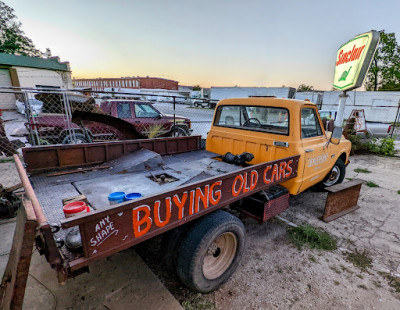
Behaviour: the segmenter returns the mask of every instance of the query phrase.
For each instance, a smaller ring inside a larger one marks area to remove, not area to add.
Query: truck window
[[[315,109],[311,108],[303,108],[301,111],[301,137],[304,138],[308,138],[313,137],[320,136],[322,135],[322,131],[319,122]]]
[[[289,113],[287,109],[282,108],[258,106],[219,106],[217,110],[214,125],[218,126],[227,127],[238,128],[246,130],[259,131],[277,134],[289,135]]]
[[[136,117],[154,118],[159,116],[159,112],[149,104],[145,104],[135,103],[135,111]]]
[[[117,112],[118,118],[132,118],[131,109],[130,103],[118,103],[117,108]]]

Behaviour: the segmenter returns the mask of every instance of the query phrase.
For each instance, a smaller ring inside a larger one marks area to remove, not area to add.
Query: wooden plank
[[[326,191],[331,192],[333,193],[338,192],[351,187],[365,183],[365,181],[360,179],[353,179],[351,181],[335,185],[328,187],[325,188]]]
[[[26,200],[24,203],[24,207],[21,206],[18,212],[16,226],[14,234],[13,243],[8,262],[1,282],[0,291],[0,309],[22,309],[26,285],[35,237],[35,231],[37,224],[37,222],[31,201]]]

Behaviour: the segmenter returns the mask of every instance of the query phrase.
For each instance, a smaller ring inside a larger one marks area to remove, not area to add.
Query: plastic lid
[[[79,201],[75,201],[77,202],[72,202],[67,204],[64,206],[63,207],[63,212],[66,214],[72,214],[81,212],[85,210],[86,210],[86,206],[85,202]]]
[[[125,192],[114,192],[110,194],[109,194],[108,198],[110,201],[114,201],[119,200],[124,198],[126,194]]]
[[[140,198],[143,196],[141,193],[130,193],[126,195],[125,194],[125,199],[127,200],[131,200],[135,199]]]

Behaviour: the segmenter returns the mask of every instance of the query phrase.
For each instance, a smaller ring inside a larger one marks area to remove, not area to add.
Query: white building
[[[71,89],[72,87],[71,71],[68,62],[60,62],[59,57],[46,58],[31,57],[25,56],[20,56],[9,54],[0,53],[0,109],[15,109],[15,96],[12,94],[6,94],[1,87],[48,88],[56,88]]]
[[[274,96],[278,98],[292,98],[295,92],[295,89],[290,87],[211,87],[211,99],[215,100],[219,100],[227,98],[245,98],[255,96]]]

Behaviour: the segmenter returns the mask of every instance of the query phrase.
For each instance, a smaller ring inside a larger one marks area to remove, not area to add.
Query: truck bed
[[[142,149],[106,163],[109,168],[83,173],[78,173],[55,176],[48,176],[52,173],[44,173],[31,177],[31,181],[38,199],[47,218],[49,223],[59,225],[64,218],[62,199],[75,197],[82,194],[86,196],[92,210],[105,210],[110,207],[108,200],[108,194],[116,191],[133,192],[140,192],[144,197],[153,195],[208,178],[237,170],[241,168],[215,159],[216,154],[203,150],[188,152],[172,155],[161,156],[157,153],[146,149]],[[154,182],[152,178],[163,173],[168,179],[163,183]],[[63,246],[61,250],[66,257],[76,258],[77,254],[71,253]],[[56,238],[64,239],[68,229],[58,231],[55,235]]]

